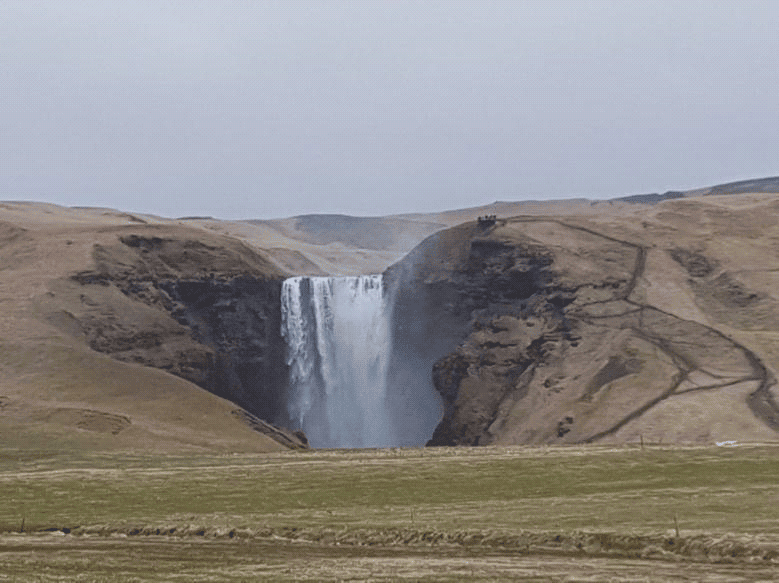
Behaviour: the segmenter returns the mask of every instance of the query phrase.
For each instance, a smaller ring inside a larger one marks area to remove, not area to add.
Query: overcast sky
[[[0,200],[41,200],[67,205],[103,206],[167,216],[209,215],[221,218],[267,218],[325,212],[370,215],[451,209],[504,200],[613,196],[689,188],[779,173],[779,2],[766,1],[436,1],[87,0],[69,1],[0,0]]]

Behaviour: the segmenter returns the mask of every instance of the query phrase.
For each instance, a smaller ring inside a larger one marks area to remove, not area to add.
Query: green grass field
[[[774,581],[779,562],[779,446],[610,448],[589,446],[557,448],[462,448],[294,452],[264,455],[191,456],[68,455],[0,450],[0,581],[250,581],[321,580],[430,581],[489,580],[548,581]]]

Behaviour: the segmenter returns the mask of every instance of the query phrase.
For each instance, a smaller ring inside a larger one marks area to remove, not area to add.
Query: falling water
[[[292,422],[302,429],[314,447],[376,447],[393,445],[395,440],[389,418],[387,402],[387,367],[390,349],[389,307],[385,301],[381,274],[352,277],[295,277],[284,281],[282,291],[282,334],[287,344],[287,362],[290,372],[290,388],[288,410]]]

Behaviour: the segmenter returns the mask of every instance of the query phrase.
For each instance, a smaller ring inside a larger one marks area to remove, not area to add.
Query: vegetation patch
[[[694,580],[715,568],[727,580],[759,580],[779,563],[779,522],[776,507],[779,446],[700,447],[662,447],[647,443],[642,447],[510,447],[300,451],[263,455],[55,455],[27,452],[23,458],[5,450],[0,457],[0,494],[6,502],[0,511],[0,556],[18,580],[59,580],[55,576],[24,579],[27,575],[52,572],[109,580],[164,581],[175,573],[188,572],[197,579],[213,567],[217,580],[246,580],[331,580],[352,568],[357,575],[373,563],[375,581],[393,571],[396,580],[444,581],[446,577],[431,565],[449,565],[457,571],[468,556],[480,567],[459,577],[486,580],[519,575],[510,569],[536,569],[540,576],[571,576],[594,565],[616,581],[635,580],[639,573],[662,573],[666,563],[682,569]],[[192,557],[195,547],[207,557],[224,556],[208,566]],[[747,578],[729,579],[730,564]],[[271,564],[287,575],[272,579]],[[651,580],[674,581],[670,573]],[[556,560],[565,557],[567,572]]]

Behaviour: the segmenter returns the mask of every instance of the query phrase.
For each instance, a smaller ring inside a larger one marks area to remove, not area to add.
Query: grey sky
[[[499,200],[585,196],[595,198],[685,188],[779,174],[779,1],[722,1],[401,1],[98,0],[60,1],[0,0],[0,200],[34,199],[69,205],[106,206],[167,216],[211,215],[223,218],[265,218],[317,212],[375,215],[473,206]]]

